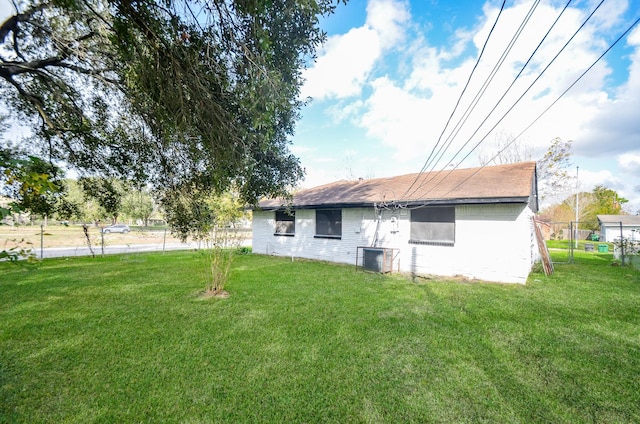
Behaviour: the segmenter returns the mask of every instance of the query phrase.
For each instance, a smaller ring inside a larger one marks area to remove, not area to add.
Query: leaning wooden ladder
[[[554,271],[553,263],[550,257],[549,251],[544,239],[542,232],[540,228],[540,222],[534,218],[533,221],[538,247],[541,257],[543,268],[546,276],[551,275]]]

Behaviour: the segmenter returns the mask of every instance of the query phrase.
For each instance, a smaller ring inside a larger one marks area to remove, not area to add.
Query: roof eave
[[[435,199],[385,202],[345,202],[314,204],[306,204],[298,205],[294,204],[277,206],[267,206],[254,208],[254,210],[270,211],[287,209],[287,207],[300,210],[307,209],[337,209],[348,208],[371,207],[377,206],[380,207],[394,207],[399,208],[408,207],[431,206],[457,205],[470,204],[500,204],[529,203],[529,196],[512,196],[510,197],[482,198]]]

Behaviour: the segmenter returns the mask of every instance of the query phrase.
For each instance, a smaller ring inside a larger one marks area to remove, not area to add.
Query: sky
[[[591,191],[596,184],[605,185],[629,200],[624,209],[633,214],[640,212],[640,24],[625,36],[599,61],[599,57],[640,17],[640,1],[605,0],[583,27],[583,23],[599,3],[594,1],[572,1],[559,18],[567,1],[507,1],[498,18],[502,1],[372,0],[351,0],[320,22],[329,37],[307,69],[301,96],[313,98],[303,110],[291,147],[308,173],[302,186],[309,187],[341,179],[383,177],[415,172],[479,166],[481,157],[491,156],[499,150],[494,146],[512,139],[531,152],[533,161],[542,157],[555,137],[573,142],[571,175],[578,175],[579,191]],[[427,161],[435,147],[439,160]]]
[[[636,26],[599,60],[601,55],[640,17],[640,0],[606,0],[602,2],[589,0],[565,1],[506,1],[501,12],[502,1],[374,0],[350,0],[319,22],[328,38],[303,73],[305,80],[300,96],[310,102],[304,107],[290,146],[307,172],[301,187],[311,187],[342,179],[385,177],[428,170],[436,171],[479,166],[481,157],[489,157],[498,151],[497,145],[516,138],[516,142],[530,150],[533,161],[542,157],[556,136],[573,144],[571,173],[577,175],[579,191],[591,191],[595,185],[605,185],[629,200],[624,209],[633,214],[640,212],[640,24]],[[0,22],[12,12],[8,0],[0,0]],[[573,193],[558,193],[559,200]]]

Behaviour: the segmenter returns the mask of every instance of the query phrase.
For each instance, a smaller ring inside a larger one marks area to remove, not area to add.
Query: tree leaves
[[[575,179],[569,174],[569,170],[572,165],[571,158],[572,140],[564,141],[561,138],[557,137],[552,140],[548,149],[542,158],[537,163],[537,174],[538,174],[540,197],[544,200],[554,196],[561,195],[567,192],[571,185],[575,183]]]
[[[53,159],[62,161],[86,174],[115,176],[149,182],[159,191],[192,190],[222,192],[233,184],[246,202],[255,203],[262,196],[283,196],[304,174],[299,162],[288,150],[302,103],[298,98],[302,67],[325,37],[318,25],[318,16],[332,12],[338,0],[219,0],[197,1],[167,0],[162,2],[121,0],[30,0],[19,5],[20,10],[0,26],[0,39],[6,52],[0,59],[0,90],[15,117],[31,122],[44,152]]]

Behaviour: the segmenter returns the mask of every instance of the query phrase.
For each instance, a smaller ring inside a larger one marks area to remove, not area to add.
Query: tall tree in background
[[[119,180],[112,178],[90,177],[83,177],[78,182],[82,188],[86,198],[95,200],[102,208],[113,224],[117,223],[118,217],[122,211],[122,205],[123,199],[129,190],[126,184]]]
[[[65,221],[93,222],[102,218],[101,213],[103,213],[96,201],[92,199],[88,199],[78,181],[74,179],[65,179],[66,192],[64,196],[61,200],[61,204],[57,207],[57,218]]]
[[[537,163],[537,168],[539,184],[539,194],[542,200],[568,192],[572,188],[575,183],[575,178],[569,173],[573,165],[571,159],[572,140],[564,141],[560,138],[556,136],[551,142],[550,146],[543,156]]]
[[[555,197],[558,202],[562,201],[562,196],[572,189],[576,179],[569,173],[572,166],[571,158],[572,140],[564,141],[557,136],[551,142],[547,150],[541,158],[537,160],[538,193],[541,201]],[[534,149],[529,145],[511,136],[499,133],[496,137],[495,150],[479,149],[476,154],[482,166],[515,163],[535,160]]]
[[[591,192],[583,192],[579,193],[580,204],[578,220],[580,228],[586,229],[590,229],[595,231],[599,230],[597,215],[612,215],[625,214],[621,206],[629,201],[619,196],[617,192],[604,186],[600,185],[595,187]],[[567,223],[575,220],[575,214],[576,208],[575,195],[570,195],[560,203],[550,206],[543,211],[543,214],[549,216],[553,222],[563,222]]]
[[[476,154],[481,166],[498,165],[516,163],[530,161],[534,160],[534,150],[532,146],[523,141],[505,133],[499,132],[495,137],[495,143],[491,150],[481,146],[476,150]]]
[[[143,225],[146,227],[150,218],[154,211],[154,204],[152,196],[145,190],[141,189],[136,189],[128,192],[124,197],[122,201],[122,212],[130,218],[142,221]]]
[[[7,100],[13,117],[31,123],[43,156],[51,160],[59,160],[89,174],[106,175],[151,182],[162,193],[189,190],[222,192],[233,184],[243,200],[254,204],[262,195],[282,196],[304,175],[298,159],[289,152],[289,144],[302,102],[299,98],[302,67],[325,37],[318,25],[318,17],[330,13],[341,0],[168,0],[163,2],[118,0],[28,0],[15,5],[17,12],[0,26],[0,97]]]
[[[586,205],[586,209],[593,215],[612,215],[625,214],[621,206],[629,201],[628,200],[619,196],[617,192],[602,185],[597,185],[592,192],[592,201]]]

